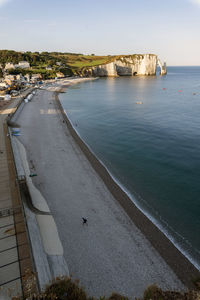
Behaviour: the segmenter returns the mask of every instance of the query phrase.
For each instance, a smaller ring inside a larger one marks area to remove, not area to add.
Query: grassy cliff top
[[[77,68],[90,67],[96,66],[113,62],[115,60],[120,60],[125,59],[123,60],[130,59],[136,59],[140,57],[144,57],[144,55],[142,54],[122,55],[114,55],[102,56],[90,55],[86,55],[78,54],[80,55],[72,54],[60,54],[57,56],[64,60],[66,59],[68,65],[73,68]],[[151,54],[149,55],[153,55],[155,54]]]
[[[117,59],[122,60],[120,59],[127,58],[135,58],[143,56],[142,54],[124,55],[119,55],[97,56],[93,54],[91,55],[86,55],[73,53],[51,52],[19,52],[11,50],[0,50],[0,64],[4,65],[9,62],[16,64],[20,61],[28,61],[32,67],[45,67],[48,65],[54,66],[58,62],[69,67],[74,68],[80,69],[84,67],[90,67],[99,65],[109,63]]]
[[[110,63],[116,60],[126,63],[134,62],[134,60],[140,58],[140,59],[144,57],[144,54],[120,55],[116,55],[98,56],[93,54],[89,55],[79,54],[74,53],[52,52],[19,52],[11,50],[0,50],[0,77],[3,77],[1,69],[3,69],[8,62],[10,63],[17,64],[21,61],[26,61],[30,63],[30,69],[22,69],[18,68],[14,70],[9,68],[9,74],[21,74],[25,75],[27,73],[31,74],[36,73],[42,73],[43,79],[47,79],[57,77],[56,73],[59,71],[67,76],[84,74],[85,70],[96,66],[105,64]],[[148,55],[155,56],[154,54],[150,54]]]

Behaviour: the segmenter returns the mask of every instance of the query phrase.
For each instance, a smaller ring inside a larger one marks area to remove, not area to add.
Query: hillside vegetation
[[[54,280],[50,285],[46,287],[46,289],[43,293],[36,295],[28,292],[29,288],[27,291],[28,293],[24,299],[31,300],[56,300],[54,299],[61,300],[200,300],[200,291],[199,278],[194,285],[195,289],[183,293],[176,291],[164,291],[155,285],[148,286],[144,292],[143,297],[139,298],[134,297],[134,295],[130,298],[124,296],[117,293],[112,293],[109,297],[102,296],[97,298],[88,296],[83,287],[80,286],[78,280],[74,280],[70,277],[61,277]],[[21,297],[16,297],[15,300],[22,300]],[[30,281],[29,283],[29,287],[30,289]]]
[[[15,70],[15,74],[20,72],[25,73],[23,72],[38,73],[46,73],[46,67],[51,66],[53,72],[48,73],[53,73],[58,70],[66,72],[68,70],[67,74],[75,74],[81,71],[83,67],[99,65],[108,62],[108,56],[102,56],[88,55],[68,53],[52,52],[18,52],[10,50],[0,50],[0,63],[4,69],[6,63],[10,62],[16,64],[17,64],[21,61],[29,61],[31,68],[27,70]],[[13,70],[9,71],[12,72]]]
[[[8,71],[13,74],[23,73],[21,74],[30,73],[42,73],[43,77],[50,78],[56,76],[56,72],[59,71],[63,72],[66,75],[81,75],[86,68],[108,63],[116,59],[134,58],[140,55],[135,54],[133,55],[103,56],[97,56],[93,54],[89,55],[78,54],[72,53],[50,52],[18,52],[11,50],[0,50],[0,69],[5,67],[5,64],[9,62],[17,64],[21,61],[29,61],[31,68],[24,70],[18,69]],[[46,66],[51,66],[52,70],[46,70]]]

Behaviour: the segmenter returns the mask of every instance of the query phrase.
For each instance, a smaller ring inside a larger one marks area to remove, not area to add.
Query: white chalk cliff
[[[108,76],[112,77],[119,76],[124,76],[145,75],[155,75],[156,71],[157,65],[159,65],[161,70],[160,74],[162,75],[166,74],[166,65],[165,63],[163,67],[156,54],[149,54],[139,55],[135,54],[137,55],[132,55],[128,56],[128,55],[118,57],[111,62],[86,69],[84,73],[87,75],[102,77],[106,77]]]

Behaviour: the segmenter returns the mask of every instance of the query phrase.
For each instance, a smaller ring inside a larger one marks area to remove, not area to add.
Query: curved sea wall
[[[157,55],[153,54],[145,54],[143,55],[138,55],[120,56],[111,62],[101,65],[89,68],[84,71],[84,75],[103,77],[129,76],[140,75],[156,75],[156,71],[157,65],[159,65],[161,70],[161,75],[165,75],[166,73],[166,64],[165,67],[165,71],[163,70],[164,66],[161,65],[160,59],[158,59]]]

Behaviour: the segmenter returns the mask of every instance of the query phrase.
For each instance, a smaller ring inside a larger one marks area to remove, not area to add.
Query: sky
[[[168,65],[200,65],[200,0],[0,0],[0,49],[10,49],[20,51],[55,51],[102,55],[124,54],[147,53],[153,53],[158,55],[162,62],[166,61]]]

